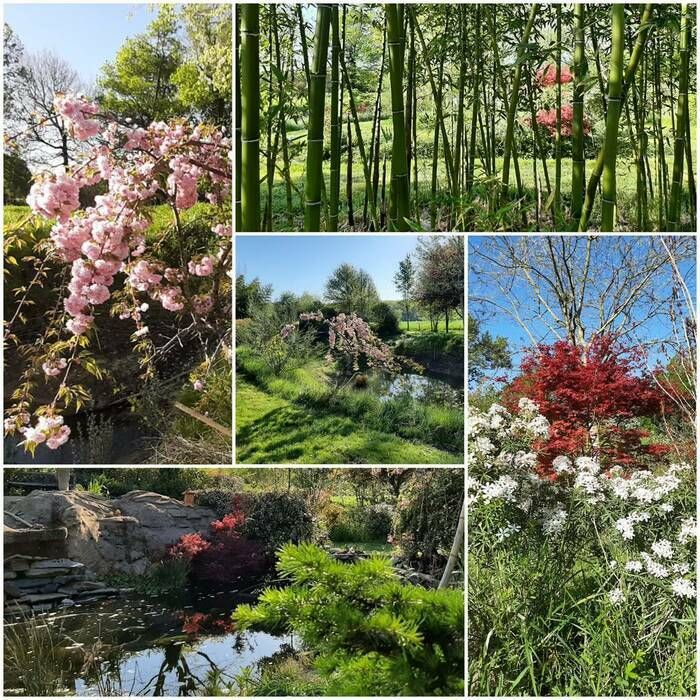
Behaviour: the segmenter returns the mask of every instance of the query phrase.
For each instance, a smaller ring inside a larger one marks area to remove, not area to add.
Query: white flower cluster
[[[618,585],[607,594],[610,602],[617,605],[625,602],[627,589],[631,584],[648,582],[667,587],[668,593],[681,598],[693,598],[696,594],[695,582],[688,577],[695,569],[686,559],[685,545],[696,536],[696,523],[693,517],[676,520],[674,498],[684,482],[683,473],[693,469],[689,464],[674,464],[654,471],[638,470],[625,473],[619,466],[603,470],[595,456],[557,456],[552,463],[553,479],[541,477],[536,471],[538,456],[531,446],[535,440],[548,436],[549,424],[532,400],[525,398],[520,400],[517,414],[512,414],[502,406],[493,404],[485,414],[470,408],[468,428],[468,505],[503,503],[513,520],[522,522],[535,521],[545,537],[559,537],[576,508],[586,508],[585,515],[604,528],[611,527],[613,536],[604,538],[615,550],[615,559],[620,558]],[[520,533],[522,525],[509,522],[495,533],[495,542],[499,544]]]

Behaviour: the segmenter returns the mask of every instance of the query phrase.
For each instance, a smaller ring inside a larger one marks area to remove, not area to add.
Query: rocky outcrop
[[[5,503],[5,509],[13,523],[19,518],[34,527],[41,526],[48,530],[65,529],[67,534],[58,553],[68,559],[82,564],[99,575],[115,572],[142,574],[148,569],[149,563],[163,557],[167,548],[173,544],[184,534],[206,530],[216,515],[210,509],[199,506],[186,506],[180,501],[158,494],[136,490],[114,500],[80,491],[33,491],[28,495]],[[31,541],[41,537],[37,534],[24,540],[10,524],[6,515],[6,529],[5,554],[37,554]],[[30,577],[40,577],[41,566],[37,566]],[[32,532],[40,533],[38,528]]]
[[[83,604],[126,593],[130,590],[110,587],[96,579],[95,574],[87,569],[82,563],[64,558],[52,559],[45,557],[17,554],[4,559],[4,615],[15,615],[44,612],[59,607],[71,607],[77,604]]]

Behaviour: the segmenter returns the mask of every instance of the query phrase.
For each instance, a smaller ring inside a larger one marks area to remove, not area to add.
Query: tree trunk
[[[465,525],[465,502],[463,502],[449,557],[438,586],[437,590],[447,588],[461,551],[464,537]]]
[[[352,134],[351,129],[350,118],[348,115],[347,122],[347,145],[348,149],[347,158],[347,170],[346,195],[348,206],[348,225],[350,229],[354,228],[355,223],[354,218],[352,197],[353,191],[353,176],[352,171],[353,165],[352,142]]]

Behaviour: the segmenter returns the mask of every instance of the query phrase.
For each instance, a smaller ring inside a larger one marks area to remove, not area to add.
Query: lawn
[[[422,319],[417,321],[400,321],[399,324],[400,329],[403,333],[407,332],[411,333],[418,332],[433,332],[430,321],[426,319]],[[464,332],[464,327],[463,320],[458,318],[451,318],[449,322],[449,332]],[[438,323],[437,332],[445,333],[445,322],[443,317]]]
[[[354,419],[298,406],[287,400],[262,391],[238,374],[236,382],[236,441],[238,462],[242,464],[251,463],[271,464],[280,463],[339,464],[343,463],[396,464],[454,464],[463,462],[461,456],[399,438],[390,434],[363,429]]]

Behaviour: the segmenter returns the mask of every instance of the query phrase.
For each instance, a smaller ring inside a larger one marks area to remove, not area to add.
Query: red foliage
[[[211,533],[220,533],[225,532],[238,531],[245,521],[245,515],[240,512],[236,513],[232,513],[225,516],[220,520],[213,521],[210,525]]]
[[[545,67],[538,70],[535,77],[535,83],[542,87],[549,87],[557,84],[557,69],[555,65],[550,64]],[[565,65],[562,65],[560,71],[560,83],[565,84],[573,81],[574,77],[569,67]]]
[[[197,579],[228,583],[244,576],[255,575],[265,570],[269,563],[263,544],[248,539],[239,532],[245,520],[244,512],[236,512],[225,516],[220,520],[213,521],[210,525],[210,531],[206,539],[197,533],[183,535],[177,543],[167,551],[171,557],[184,556],[192,563],[192,575]]]
[[[169,548],[168,553],[170,557],[184,557],[191,561],[196,557],[209,549],[210,543],[197,533],[182,535],[176,544]]]
[[[556,135],[557,112],[556,108],[546,110],[544,109],[539,110],[536,115],[536,123],[547,129],[552,137]],[[572,136],[573,126],[573,107],[569,103],[561,106],[561,135],[565,137]],[[589,135],[591,131],[591,124],[589,120],[584,117],[583,122],[583,130],[585,135]],[[531,120],[526,118],[527,123],[530,124]]]
[[[203,632],[226,634],[233,631],[235,626],[232,620],[218,617],[212,614],[199,613],[195,613],[191,615],[185,615],[184,612],[181,616],[183,624],[182,630],[184,634],[193,635],[197,635]]]
[[[541,412],[550,422],[550,438],[535,447],[541,450],[543,467],[547,467],[557,455],[575,456],[597,452],[601,460],[607,464],[635,465],[645,456],[659,456],[668,450],[664,445],[643,445],[640,440],[649,436],[643,431],[632,429],[626,423],[630,418],[652,416],[661,412],[662,397],[650,378],[642,372],[642,355],[636,348],[624,348],[612,335],[602,335],[594,338],[586,350],[564,341],[541,346],[526,356],[521,366],[521,373],[504,392],[504,404],[515,411],[519,397],[527,396],[539,406]],[[598,430],[598,439],[591,433]]]

